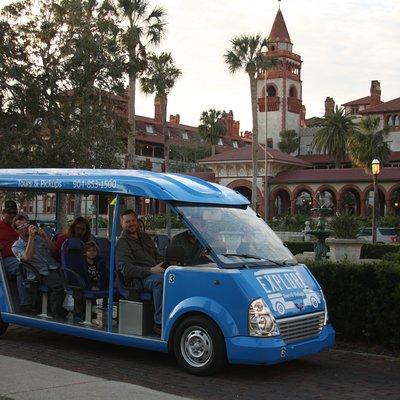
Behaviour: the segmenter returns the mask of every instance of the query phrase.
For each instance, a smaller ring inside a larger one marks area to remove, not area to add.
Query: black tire
[[[173,350],[178,363],[181,367],[190,373],[196,375],[209,375],[217,372],[223,369],[227,363],[225,341],[219,329],[215,323],[206,317],[198,315],[188,317],[181,322],[175,332],[173,339]]]
[[[0,315],[0,336],[4,335],[6,332],[9,324],[4,322],[1,317]]]

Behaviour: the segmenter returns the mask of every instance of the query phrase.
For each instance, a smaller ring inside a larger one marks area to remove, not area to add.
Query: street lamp
[[[378,208],[378,198],[379,200],[378,194],[377,181],[380,170],[381,169],[380,162],[378,159],[374,159],[371,164],[373,177],[373,189],[374,193],[373,200],[373,205],[372,228],[372,241],[374,245],[376,242],[377,230]]]

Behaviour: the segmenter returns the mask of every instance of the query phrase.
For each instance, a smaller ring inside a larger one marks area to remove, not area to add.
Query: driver
[[[193,265],[207,263],[211,261],[207,256],[207,249],[204,248],[194,234],[189,230],[187,230],[174,236],[172,239],[170,246],[179,246],[183,247],[184,251],[185,265]],[[193,217],[190,221],[196,229],[198,231],[204,236],[206,231],[206,227],[205,223],[203,219],[199,217]]]

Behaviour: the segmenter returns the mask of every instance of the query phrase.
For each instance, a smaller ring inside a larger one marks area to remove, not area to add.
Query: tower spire
[[[279,9],[277,13],[270,33],[268,38],[268,42],[280,42],[291,43],[290,37],[288,32],[284,18],[280,8]]]

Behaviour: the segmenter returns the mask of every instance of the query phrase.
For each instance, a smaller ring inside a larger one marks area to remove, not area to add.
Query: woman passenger
[[[52,254],[55,259],[60,261],[61,257],[61,249],[62,245],[66,239],[72,237],[79,238],[82,242],[86,243],[92,239],[89,221],[85,218],[81,216],[76,217],[65,233],[58,235]]]

